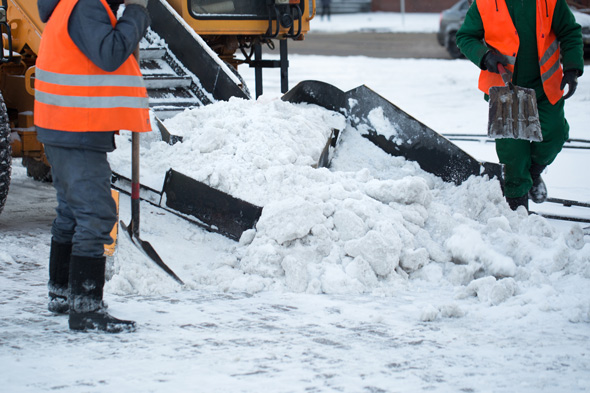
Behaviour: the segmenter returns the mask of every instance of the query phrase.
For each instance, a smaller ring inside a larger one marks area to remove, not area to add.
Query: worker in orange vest
[[[583,74],[583,46],[581,30],[565,0],[475,0],[469,9],[462,25],[456,36],[457,45],[466,57],[482,69],[478,87],[487,95],[491,86],[504,86],[496,64],[501,63],[512,73],[512,81],[516,86],[535,89],[543,138],[542,142],[511,139],[496,139],[496,150],[499,160],[505,167],[504,193],[508,203],[513,210],[523,205],[528,211],[528,198],[537,203],[543,203],[547,197],[547,188],[540,174],[552,163],[569,137],[569,126],[564,115],[564,100],[572,96],[576,90],[577,78]],[[563,96],[566,85],[568,94]]]
[[[39,0],[38,7],[41,20],[46,23],[36,63],[35,98],[34,117],[38,138],[44,145],[57,195],[57,216],[53,223],[49,267],[49,310],[58,313],[69,313],[69,327],[73,330],[95,329],[111,332],[135,330],[135,322],[118,319],[108,314],[103,299],[103,288],[105,281],[105,266],[104,245],[113,243],[110,233],[117,220],[116,207],[110,191],[111,171],[106,155],[115,149],[114,136],[121,128],[136,132],[150,131],[148,98],[137,60],[132,56],[150,23],[146,0],[125,0],[125,10],[118,21],[112,8],[118,7],[120,0]]]

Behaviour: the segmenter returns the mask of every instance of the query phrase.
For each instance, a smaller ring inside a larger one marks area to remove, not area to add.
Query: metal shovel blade
[[[122,228],[128,235],[133,244],[141,250],[163,270],[176,281],[180,284],[184,286],[184,283],[163,261],[149,242],[143,240],[139,237],[138,233],[134,233],[133,226],[133,222],[132,220],[129,226],[125,225],[121,219],[120,224]]]
[[[489,91],[489,112],[488,137],[497,139],[504,138],[520,139],[538,142],[542,141],[542,133],[537,106],[536,95],[533,89],[516,86],[510,83],[507,87],[491,87]]]

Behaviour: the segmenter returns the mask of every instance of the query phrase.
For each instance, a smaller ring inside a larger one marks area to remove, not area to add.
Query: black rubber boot
[[[83,331],[92,330],[97,330],[112,333],[117,333],[125,331],[134,331],[136,327],[135,321],[120,320],[108,314],[102,301],[105,278],[105,271],[106,257],[97,258],[76,256],[72,255],[70,262],[70,285],[69,308],[69,326],[71,330],[79,330]]]
[[[520,206],[524,206],[528,213],[528,194],[524,195],[525,196],[514,198],[510,198],[506,197],[506,199],[509,205],[512,210],[516,210]]]
[[[68,293],[69,269],[72,247],[72,243],[58,243],[52,239],[51,244],[49,263],[49,271],[48,294],[49,299],[48,306],[48,310],[55,313],[62,314],[67,313],[69,309],[68,300]]]
[[[529,170],[533,181],[533,185],[529,191],[529,197],[533,202],[537,203],[541,203],[546,201],[548,193],[546,185],[542,179],[541,174],[546,167],[546,165],[541,165],[533,163]]]

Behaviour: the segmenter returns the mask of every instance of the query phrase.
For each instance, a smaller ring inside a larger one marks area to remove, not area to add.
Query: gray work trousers
[[[52,226],[52,233],[54,240],[60,243],[73,243],[72,255],[91,257],[102,257],[104,253],[104,245],[113,243],[110,233],[117,220],[116,204],[111,195],[111,169],[107,159],[107,153],[84,149],[69,148],[45,145],[45,151],[51,166],[53,184],[57,194],[58,205],[56,209],[57,215]]]

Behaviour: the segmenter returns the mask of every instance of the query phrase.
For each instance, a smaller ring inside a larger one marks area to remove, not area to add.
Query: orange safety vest
[[[116,70],[112,72],[104,71],[87,58],[72,40],[67,29],[69,17],[78,0],[61,0],[54,10],[44,30],[36,63],[34,121],[35,125],[49,129],[78,132],[91,131],[114,131],[123,129],[138,132],[151,131],[149,115],[149,99],[137,60],[132,55]],[[100,0],[110,17],[113,28],[116,24],[116,19],[105,0]]]
[[[536,15],[536,29],[538,56],[544,92],[553,105],[563,96],[563,92],[560,88],[563,73],[560,60],[559,42],[551,27],[554,12],[557,0],[537,0]],[[484,38],[487,45],[504,55],[507,63],[507,69],[513,73],[520,42],[518,33],[510,16],[505,0],[477,0],[476,4],[483,22],[484,30]],[[491,86],[504,86],[501,76],[483,69],[479,79],[479,89],[488,94]]]

